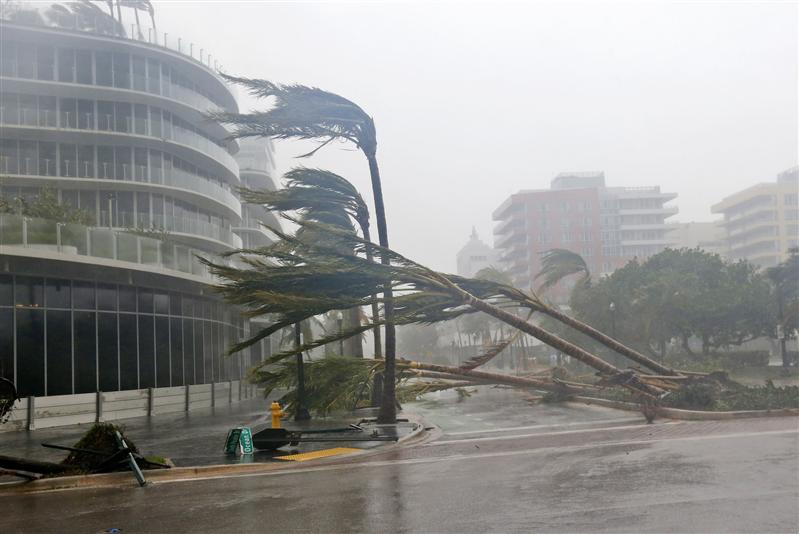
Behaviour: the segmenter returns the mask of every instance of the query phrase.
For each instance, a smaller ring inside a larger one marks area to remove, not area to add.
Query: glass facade
[[[223,303],[189,294],[87,281],[0,274],[0,375],[15,382],[21,396],[59,395],[144,388],[188,385],[240,379],[249,367],[261,361],[269,340],[233,356],[223,355],[228,346],[249,335],[249,324]]]

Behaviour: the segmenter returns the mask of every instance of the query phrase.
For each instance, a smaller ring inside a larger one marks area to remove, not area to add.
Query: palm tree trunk
[[[371,406],[377,406],[382,402],[383,380],[382,373],[375,373],[373,383],[371,398]],[[374,355],[374,359],[383,359],[382,342],[381,328],[377,323],[373,329]],[[368,221],[358,221],[365,241],[371,242],[370,231]],[[371,304],[372,320],[375,324],[379,319],[379,307],[376,301],[375,295],[371,295],[373,299]],[[366,257],[369,262],[374,262],[372,251],[367,246],[366,253]]]
[[[538,309],[542,313],[549,316],[570,327],[590,337],[614,351],[643,366],[655,371],[659,374],[673,376],[679,376],[678,372],[671,368],[663,365],[633,349],[621,343],[591,326],[576,319],[553,308],[546,306]]]
[[[122,32],[123,37],[125,35],[125,31],[121,11],[121,4],[120,0],[116,0],[116,5],[118,21]]]
[[[394,424],[396,420],[396,398],[395,393],[396,359],[396,334],[394,322],[393,293],[390,281],[385,284],[383,289],[384,303],[385,337],[385,360],[383,378],[383,393],[381,405],[376,421],[381,424]],[[389,249],[386,218],[379,169],[375,152],[365,152],[369,165],[371,181],[375,207],[375,217],[377,222],[379,243],[381,247]],[[390,258],[388,254],[381,254],[381,264],[390,265]]]
[[[566,354],[596,369],[602,373],[612,377],[624,373],[620,369],[589,353],[583,349],[527,321],[500,308],[479,299],[442,276],[441,279],[450,291],[476,310],[481,311],[498,319],[513,327],[526,333],[540,340],[556,350]],[[632,375],[631,379],[620,385],[639,393],[649,396],[656,397],[663,393],[659,388],[655,388],[641,382]]]

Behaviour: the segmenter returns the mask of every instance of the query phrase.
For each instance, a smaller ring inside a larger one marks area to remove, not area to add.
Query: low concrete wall
[[[28,430],[102,421],[111,421],[129,418],[180,412],[188,412],[194,409],[226,405],[255,397],[257,393],[255,386],[236,380],[210,384],[156,388],[57,396],[37,397],[28,397],[18,400],[8,422],[0,426],[0,431]]]

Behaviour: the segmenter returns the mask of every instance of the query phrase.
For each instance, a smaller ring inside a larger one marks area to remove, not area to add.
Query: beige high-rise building
[[[727,197],[712,207],[712,212],[722,214],[728,253],[730,260],[745,259],[764,267],[775,265],[786,259],[790,248],[799,246],[799,167],[794,167],[777,175],[776,182],[757,184]]]

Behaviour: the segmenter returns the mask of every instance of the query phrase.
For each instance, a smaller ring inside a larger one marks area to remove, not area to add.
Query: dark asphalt
[[[316,467],[310,462],[288,470],[264,474],[166,483],[144,488],[78,490],[3,497],[3,532],[101,532],[118,527],[122,534],[141,532],[674,532],[796,532],[799,527],[799,427],[796,418],[772,418],[715,422],[660,422],[649,426],[625,413],[580,406],[532,406],[514,391],[481,388],[481,392],[460,402],[449,393],[408,408],[422,413],[445,430],[438,440]]]

